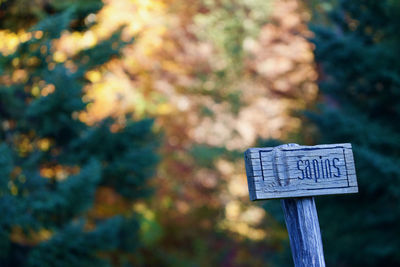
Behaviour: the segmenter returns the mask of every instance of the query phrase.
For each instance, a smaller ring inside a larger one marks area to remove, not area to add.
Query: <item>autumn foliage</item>
[[[322,8],[341,8],[337,6],[291,0],[284,1],[266,0],[203,1],[135,0],[46,1],[0,0],[0,84],[0,176],[0,209],[5,214],[0,221],[0,266],[23,266],[83,266],[258,266],[282,264],[281,256],[288,252],[286,231],[273,211],[249,201],[242,152],[250,146],[277,143],[268,139],[312,144],[318,139],[318,129],[333,134],[329,127],[320,123],[314,103],[338,105],[334,98],[318,95],[318,85],[324,90],[329,89],[323,81],[341,80],[341,76],[330,63],[341,58],[327,56],[326,39],[348,44],[333,33],[309,28],[309,23]],[[359,18],[349,10],[341,25],[348,33]],[[336,83],[352,92],[350,76],[345,84]],[[305,118],[303,109],[313,110],[315,115]],[[332,136],[327,142],[348,142]],[[327,17],[320,19],[329,27],[331,22]],[[346,73],[346,60],[338,63]],[[381,38],[378,31],[370,38]]]

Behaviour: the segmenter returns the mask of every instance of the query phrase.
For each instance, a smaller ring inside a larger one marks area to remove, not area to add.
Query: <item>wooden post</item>
[[[294,263],[296,267],[325,267],[321,235],[316,208],[313,196],[333,194],[339,194],[358,193],[358,188],[351,144],[337,144],[310,146],[300,146],[296,144],[288,144],[276,147],[256,148],[251,148],[246,151],[245,156],[246,171],[248,182],[250,200],[282,199],[282,206],[288,231]]]
[[[312,197],[306,197],[304,198],[296,198],[282,199],[281,201],[290,242],[293,260],[296,267],[307,267],[311,266],[324,267],[325,265],[322,242],[318,218],[314,198]]]

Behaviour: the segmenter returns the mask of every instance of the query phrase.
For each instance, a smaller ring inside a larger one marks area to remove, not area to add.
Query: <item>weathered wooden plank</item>
[[[357,180],[355,172],[354,174],[349,174],[349,186],[356,187],[358,187]]]
[[[272,182],[258,181],[254,181],[255,190],[262,190],[267,193],[268,192],[283,192],[301,190],[299,189],[311,190],[324,189],[342,187],[348,187],[348,181],[346,178],[334,180],[315,183],[315,181],[311,180],[304,181],[298,182],[298,179],[289,179],[289,181],[295,180],[289,184],[282,187],[276,181]]]
[[[253,165],[253,171],[261,171],[262,169],[261,165]]]
[[[254,200],[257,199],[257,196],[255,192],[251,191],[249,191],[249,193],[250,199]]]
[[[255,176],[253,177],[261,176],[262,178],[263,172],[262,174],[262,170],[258,170],[260,171],[254,171],[251,173]]]
[[[358,187],[354,186],[349,186],[351,187],[336,188],[333,190],[329,188],[328,189],[306,190],[307,189],[292,191],[288,191],[264,192],[263,190],[253,191],[248,190],[253,194],[253,198],[249,197],[252,201],[256,200],[271,199],[292,198],[294,193],[296,194],[296,197],[300,197],[315,196],[315,191],[319,191],[317,195],[325,195],[342,194],[357,193],[358,191]]]
[[[270,199],[284,197],[312,196],[316,195],[335,194],[354,193],[358,191],[357,186],[356,173],[354,163],[354,159],[351,148],[351,144],[332,144],[328,145],[306,146],[293,146],[289,145],[272,148],[251,148],[246,151],[245,155],[246,171],[249,187],[249,191],[256,192],[253,194],[254,200],[263,199]]]
[[[246,173],[248,185],[249,190],[250,194],[250,198],[253,198],[257,196],[253,193],[251,192],[255,191],[254,179],[252,176],[254,175],[254,171],[252,166],[254,166],[251,164],[246,164]],[[246,153],[245,156],[245,161],[247,162],[251,160],[248,153]],[[259,174],[262,175],[262,173]]]
[[[324,259],[323,248],[315,202],[313,197],[303,198],[282,199],[282,206],[289,236],[294,264],[295,267],[324,267],[325,263]]]

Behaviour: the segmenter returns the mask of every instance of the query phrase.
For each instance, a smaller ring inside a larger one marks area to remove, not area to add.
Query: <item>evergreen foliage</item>
[[[322,103],[318,109],[307,113],[308,118],[319,128],[317,143],[332,143],[349,142],[353,144],[359,187],[359,193],[355,195],[322,197],[318,198],[318,209],[327,263],[330,266],[398,266],[400,262],[400,228],[398,223],[400,216],[400,107],[399,100],[400,93],[400,38],[398,33],[400,29],[400,4],[396,1],[387,0],[383,1],[359,0],[355,1],[340,1],[334,5],[325,20],[325,26],[314,26],[315,58],[320,67],[320,86]]]
[[[83,16],[81,8],[71,8],[43,19],[31,29],[32,38],[20,44],[14,53],[0,58],[0,128],[0,212],[0,266],[108,266],[112,264],[127,264],[133,261],[126,256],[140,247],[138,218],[130,208],[114,216],[100,216],[93,212],[98,190],[105,187],[124,199],[129,206],[133,201],[147,196],[151,192],[146,181],[152,176],[158,159],[155,151],[158,147],[159,139],[152,129],[152,120],[133,121],[127,114],[125,127],[116,128],[117,122],[111,117],[90,126],[79,120],[79,113],[84,111],[88,103],[83,101],[84,87],[89,81],[85,78],[86,72],[102,65],[111,59],[120,55],[121,48],[128,43],[120,41],[121,29],[109,38],[67,60],[69,64],[55,61],[52,54],[54,43],[64,31],[70,30],[71,23]]]

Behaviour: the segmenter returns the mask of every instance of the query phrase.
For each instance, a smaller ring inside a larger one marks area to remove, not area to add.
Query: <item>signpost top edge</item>
[[[285,147],[279,148],[283,151],[310,150],[324,149],[339,148],[343,148],[352,149],[352,147],[351,143],[341,143],[337,144],[328,144],[316,145],[312,146],[300,145],[295,147],[291,147],[283,148]],[[258,148],[254,147],[252,148],[248,148],[245,152],[245,153],[249,153],[264,152],[269,152],[273,151],[275,147],[266,147]]]

